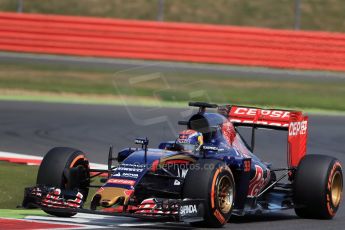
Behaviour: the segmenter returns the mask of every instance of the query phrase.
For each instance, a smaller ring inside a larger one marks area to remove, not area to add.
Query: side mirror
[[[148,148],[147,148],[149,141],[147,138],[136,138],[135,140],[135,144],[141,144],[142,148],[143,150],[144,148],[144,153],[145,153],[144,157],[145,165],[147,165],[147,152]]]
[[[146,145],[147,146],[149,142],[150,141],[146,138],[136,138],[135,140],[135,144],[140,144],[144,146]]]

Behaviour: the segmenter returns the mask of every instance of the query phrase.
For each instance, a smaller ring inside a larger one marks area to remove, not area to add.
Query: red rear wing
[[[308,117],[303,115],[300,111],[279,110],[271,109],[265,109],[248,107],[236,106],[225,106],[229,109],[227,110],[228,119],[236,126],[249,126],[266,128],[271,129],[277,129],[284,130],[288,131],[288,165],[291,167],[297,167],[302,157],[306,154],[307,144]]]

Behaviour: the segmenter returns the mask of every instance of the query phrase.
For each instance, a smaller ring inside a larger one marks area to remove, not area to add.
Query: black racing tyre
[[[330,219],[334,217],[339,207],[342,198],[343,180],[342,168],[339,161],[335,158],[329,156],[319,155],[306,155],[300,162],[297,169],[294,181],[294,193],[295,211],[298,216],[303,218],[320,219]]]
[[[200,199],[205,200],[205,210],[204,221],[191,223],[193,226],[202,227],[222,227],[229,220],[234,205],[235,193],[235,183],[233,175],[229,167],[224,162],[213,159],[200,159],[193,165],[196,167],[191,167],[188,171],[184,181],[183,190],[183,198]]]
[[[65,147],[55,147],[48,152],[44,157],[40,165],[37,176],[37,185],[42,185],[55,187],[63,189],[73,189],[78,188],[83,195],[84,202],[87,199],[89,182],[90,175],[89,172],[89,163],[85,155],[82,151],[76,149]],[[47,213],[55,216],[62,217],[71,217],[77,213],[63,212],[53,212],[42,209]],[[79,170],[78,177],[71,176],[71,170]]]

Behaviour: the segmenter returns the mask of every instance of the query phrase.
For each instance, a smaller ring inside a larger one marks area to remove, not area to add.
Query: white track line
[[[70,224],[79,224],[84,226],[87,228],[116,228],[119,223],[134,221],[134,219],[126,218],[121,218],[105,216],[90,214],[82,214],[78,213],[76,216],[69,218],[65,218],[49,216],[26,216],[25,219],[28,220],[43,221],[56,223],[65,224],[65,223]]]
[[[0,151],[0,159],[4,160],[5,161],[17,161],[20,163],[25,163],[28,165],[39,165],[43,158],[44,157],[30,155],[22,154],[7,152]],[[94,163],[90,163],[90,167],[93,169],[107,169],[107,165],[103,164]]]

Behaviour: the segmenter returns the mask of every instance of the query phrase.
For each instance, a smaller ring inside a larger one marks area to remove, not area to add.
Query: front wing
[[[174,203],[174,210],[170,210],[166,209],[162,211],[141,205],[137,206],[134,210],[141,210],[135,212],[130,209],[123,209],[123,211],[109,211],[109,209],[99,210],[95,210],[83,208],[83,198],[80,192],[76,190],[65,190],[57,188],[44,186],[36,186],[34,187],[26,188],[22,205],[25,208],[38,208],[51,213],[85,213],[101,215],[114,216],[129,217],[150,220],[167,221],[188,222],[195,222],[202,221],[204,217],[204,200],[198,199],[193,199],[173,200]],[[166,201],[171,202],[172,200],[168,200]]]

